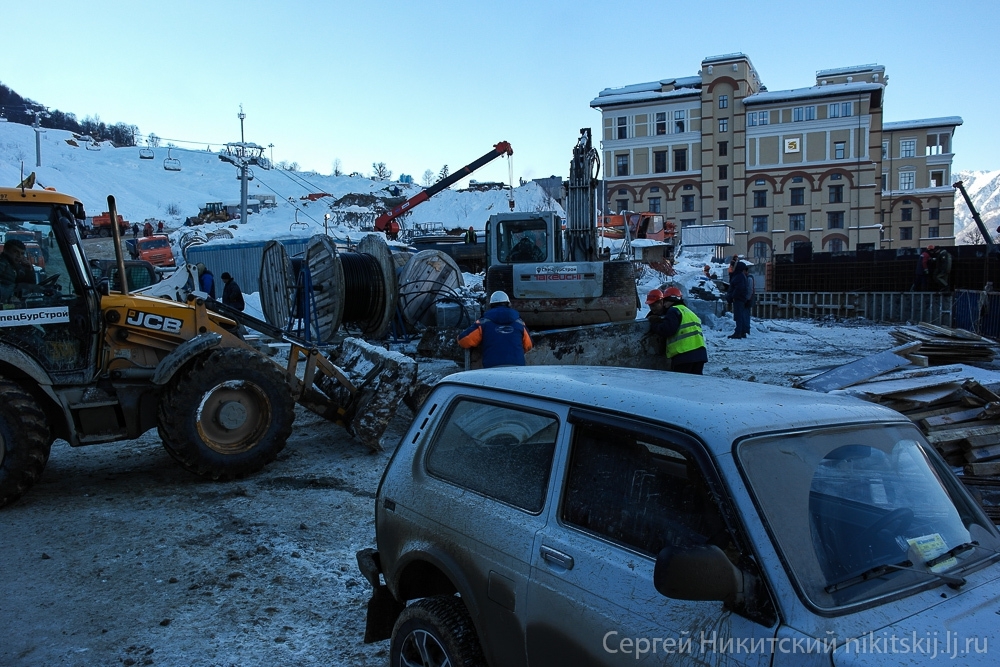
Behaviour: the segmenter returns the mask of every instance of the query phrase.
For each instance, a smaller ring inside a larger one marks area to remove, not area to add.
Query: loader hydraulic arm
[[[501,140],[492,150],[473,162],[454,172],[393,209],[380,215],[375,221],[374,225],[375,231],[384,232],[391,221],[407,212],[417,205],[427,200],[431,197],[454,184],[500,156],[511,156],[513,151],[509,143]]]

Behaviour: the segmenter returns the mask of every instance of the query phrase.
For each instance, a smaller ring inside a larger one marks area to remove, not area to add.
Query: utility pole
[[[42,167],[40,136],[45,130],[41,129],[40,125],[41,111],[35,111],[34,114],[35,118],[33,128],[35,132],[36,156],[36,167]]]
[[[226,143],[224,151],[218,156],[221,160],[231,163],[239,169],[239,176],[241,183],[240,218],[240,223],[245,225],[247,218],[247,208],[249,171],[250,165],[257,165],[264,169],[270,169],[270,163],[263,156],[264,147],[251,143],[245,142],[244,127],[244,121],[246,117],[241,104],[238,116],[241,126],[241,143]]]

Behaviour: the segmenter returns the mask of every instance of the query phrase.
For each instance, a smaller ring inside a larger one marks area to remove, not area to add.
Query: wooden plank
[[[971,463],[965,466],[964,473],[968,475],[985,476],[1000,476],[1000,461],[994,461],[996,462],[975,463]]]
[[[979,419],[984,413],[984,408],[972,408],[972,409],[954,412],[937,416],[930,417],[920,420],[921,425],[926,428],[930,428],[946,426]]]
[[[923,367],[929,367],[929,360],[928,356],[924,355],[916,354],[908,354],[904,355],[914,366]]]
[[[963,401],[954,401],[942,405],[939,407],[932,409],[916,411],[910,411],[905,413],[907,417],[916,422],[926,418],[952,413],[968,407]]]
[[[930,376],[887,381],[883,382],[878,381],[855,385],[849,388],[852,392],[861,392],[874,396],[891,396],[901,398],[909,398],[910,392],[916,392],[946,385],[954,385],[954,389],[961,389],[961,383],[970,379],[966,376],[948,374],[941,376]]]
[[[910,364],[909,360],[900,355],[914,352],[920,348],[920,343],[908,343],[863,358],[831,370],[809,379],[801,384],[802,388],[814,391],[826,392],[847,387]]]
[[[962,446],[964,450],[968,450],[1000,444],[1000,436],[989,434],[984,435],[972,436],[962,439]]]
[[[937,431],[927,434],[927,438],[929,442],[934,443],[960,439],[965,439],[977,436],[996,435],[1000,438],[1000,425],[992,425],[990,426],[957,428]]]
[[[993,461],[1000,458],[1000,445],[996,445],[991,447],[983,447],[967,451],[964,455],[966,461],[970,463]]]
[[[988,402],[996,402],[1000,401],[1000,397],[996,394],[976,381],[970,379],[963,384],[964,389]]]
[[[921,377],[926,377],[959,373],[968,369],[960,365],[948,365],[929,368],[908,368],[878,376],[873,382],[880,382]]]
[[[956,384],[948,384],[903,394],[899,394],[888,397],[872,397],[861,392],[855,392],[852,387],[842,392],[885,405],[901,412],[913,410],[925,410],[955,400],[963,390]]]

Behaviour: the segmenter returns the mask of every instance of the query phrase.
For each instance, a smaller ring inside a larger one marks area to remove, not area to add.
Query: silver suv
[[[388,464],[375,500],[377,549],[358,552],[358,564],[375,591],[368,608],[367,642],[391,638],[391,665],[520,666],[650,664],[827,665],[919,663],[947,655],[967,664],[996,665],[1000,595],[1000,534],[914,425],[896,412],[854,399],[714,378],[616,368],[526,367],[466,372],[447,377],[434,388]]]

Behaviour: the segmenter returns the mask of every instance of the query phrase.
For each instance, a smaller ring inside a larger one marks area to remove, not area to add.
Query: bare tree
[[[342,168],[342,164],[340,158],[335,158],[333,162],[333,170],[332,175],[338,177],[344,175]]]
[[[383,181],[391,179],[392,171],[388,169],[387,165],[384,162],[372,163],[372,170],[373,168],[372,176],[373,180]]]
[[[147,142],[150,148],[155,148],[159,147],[161,141],[159,136],[154,133],[150,133],[147,138]]]
[[[431,186],[434,182],[434,174],[432,170],[428,169],[423,173],[422,180],[422,184],[426,187]]]

